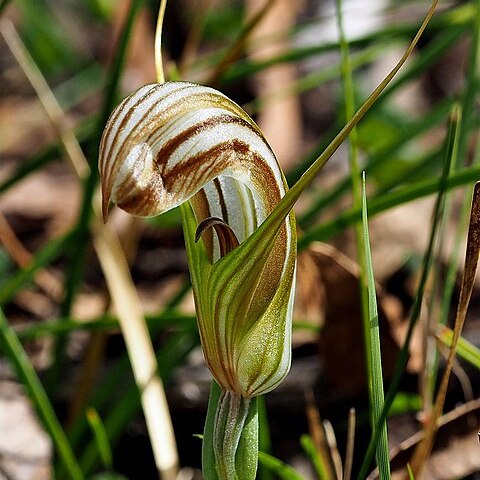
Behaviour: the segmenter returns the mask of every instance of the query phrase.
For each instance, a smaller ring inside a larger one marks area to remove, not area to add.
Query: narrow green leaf
[[[282,480],[305,480],[305,478],[301,475],[289,465],[274,457],[264,452],[259,452],[259,461],[262,466],[276,475],[276,477]]]
[[[257,400],[259,431],[259,450],[270,454],[272,446],[271,443],[271,438],[269,425],[267,412],[265,402],[265,396],[258,396]],[[271,472],[266,470],[259,464],[258,476],[259,480],[273,480],[273,476]]]
[[[219,397],[220,399],[221,390],[214,380],[212,381],[208,403],[207,414],[202,445],[202,471],[203,475],[206,480],[219,480],[219,478],[215,466],[215,457],[213,443],[215,423],[215,415],[217,408]]]
[[[407,463],[407,468],[408,476],[409,480],[415,480],[415,478],[412,470],[409,463],[408,465]]]
[[[480,349],[470,342],[463,337],[460,337],[458,340],[457,351],[456,352],[458,356],[462,358],[473,366],[480,370]],[[453,335],[453,331],[449,328],[444,326],[439,325],[435,330],[435,336],[441,343],[450,348],[452,344]]]
[[[365,174],[363,177],[362,200],[362,213],[365,255],[367,271],[368,299],[368,306],[370,330],[370,357],[369,359],[371,376],[369,380],[371,384],[371,397],[370,401],[372,409],[372,422],[373,432],[377,429],[381,430],[378,443],[376,449],[376,459],[379,472],[379,478],[382,480],[388,480],[390,477],[390,469],[388,443],[387,426],[385,420],[377,426],[378,421],[381,416],[384,405],[383,379],[378,314],[375,282],[370,247],[367,211],[367,200],[366,195]]]
[[[90,407],[86,412],[86,417],[93,434],[98,449],[99,455],[103,465],[106,470],[111,470],[113,466],[113,458],[106,430],[96,410]]]
[[[328,474],[329,470],[327,466],[325,466],[322,456],[318,452],[312,439],[309,435],[302,435],[300,438],[300,443],[304,451],[310,460],[316,472],[319,479],[325,480],[330,478]]]

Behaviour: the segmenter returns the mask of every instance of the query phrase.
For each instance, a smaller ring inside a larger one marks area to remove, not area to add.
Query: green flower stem
[[[235,466],[235,458],[241,435],[249,409],[250,399],[243,398],[239,393],[228,391],[223,391],[221,395],[218,403],[215,421],[214,436],[214,450],[217,468],[220,478],[227,480],[234,480],[238,478]]]
[[[257,397],[250,399],[245,398],[234,392],[221,391],[216,382],[212,382],[203,441],[202,454],[202,470],[205,480],[254,480],[256,476],[258,457],[258,414]]]

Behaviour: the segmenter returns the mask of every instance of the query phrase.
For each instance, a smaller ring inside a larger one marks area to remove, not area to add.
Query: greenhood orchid
[[[99,165],[102,182],[103,211],[106,218],[110,201],[135,216],[154,216],[181,205],[190,271],[201,341],[206,362],[222,391],[215,420],[214,447],[219,478],[233,478],[236,451],[248,413],[251,398],[274,389],[289,372],[291,353],[291,331],[296,255],[295,221],[293,211],[281,216],[266,235],[253,235],[278,204],[287,191],[285,179],[274,154],[256,124],[239,106],[214,89],[184,82],[169,82],[144,86],[125,99],[110,116],[101,141]],[[231,432],[228,427],[233,422],[237,427]],[[247,478],[255,476],[255,468]]]
[[[276,387],[288,373],[290,362],[290,337],[296,249],[295,223],[292,212],[282,223],[277,234],[255,262],[247,261],[237,266],[235,249],[225,256],[220,257],[226,241],[221,233],[226,230],[241,243],[251,235],[276,206],[286,191],[286,183],[275,156],[257,126],[243,110],[222,94],[213,89],[184,82],[172,82],[144,86],[124,100],[111,115],[101,142],[99,167],[102,179],[103,209],[105,215],[110,201],[133,215],[154,217],[189,200],[197,224],[186,222],[192,229],[185,234],[201,340],[206,361],[215,379],[222,389],[235,392],[246,398],[265,393]],[[215,223],[218,237],[207,228],[203,233],[204,245],[198,245],[191,238],[199,223],[212,217],[220,220]]]

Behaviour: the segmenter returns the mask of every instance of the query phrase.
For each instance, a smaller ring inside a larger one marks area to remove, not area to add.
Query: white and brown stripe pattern
[[[113,202],[129,213],[140,216],[152,216],[160,214],[189,200],[198,222],[208,217],[219,217],[229,225],[241,244],[260,225],[286,192],[286,183],[275,156],[256,124],[239,106],[214,89],[184,82],[169,82],[144,86],[125,99],[113,112],[107,124],[101,141],[99,167],[102,180],[103,209],[106,216],[109,203]],[[293,293],[293,274],[295,257],[293,213],[285,220],[262,270],[258,275],[257,293],[249,301],[246,311],[251,321],[259,318],[279,302],[287,303],[290,316]],[[199,319],[200,332],[208,362],[208,347],[205,336],[210,335],[209,326],[215,329],[214,335],[220,336],[217,347],[229,356],[228,362],[234,370],[241,367],[233,364],[236,353],[228,338],[232,332],[222,333],[222,318],[231,314],[224,309],[226,304],[217,306],[217,321],[206,325]],[[221,257],[218,242],[210,230],[203,238],[212,261],[216,262]],[[280,301],[277,290],[286,274],[288,286]],[[271,374],[284,378],[290,359],[289,353],[282,361],[284,371]],[[290,319],[287,320],[284,342],[290,343]],[[236,294],[225,285],[225,297]],[[239,380],[226,379],[227,388]],[[250,390],[263,387],[250,385]],[[267,380],[256,379],[262,384]]]
[[[285,193],[284,179],[275,157],[257,126],[240,107],[216,90],[185,82],[146,85],[124,100],[111,115],[101,140],[99,167],[102,178],[104,213],[108,208],[108,203],[112,202],[132,214],[140,216],[156,216],[190,199],[202,189],[192,202],[199,216],[218,216],[229,224],[241,242],[252,233]]]

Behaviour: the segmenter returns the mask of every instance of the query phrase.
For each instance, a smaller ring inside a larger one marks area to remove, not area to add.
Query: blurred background
[[[97,161],[99,138],[109,114],[122,98],[144,84],[155,82],[154,35],[159,2],[144,0],[3,0],[0,4],[0,300],[11,333],[19,338],[40,378],[85,477],[109,471],[109,478],[150,479],[158,477],[138,394],[117,317],[92,238],[96,229],[90,204],[97,194]],[[479,177],[479,1],[443,1],[410,60],[359,127],[354,141],[361,168],[366,170],[370,212],[370,234],[379,305],[383,373],[387,389],[405,337],[433,225],[437,227],[433,267],[421,299],[423,305],[389,419],[389,440],[402,466],[431,407],[455,317],[462,271],[472,186]],[[290,376],[264,400],[262,449],[291,466],[305,478],[319,478],[318,458],[326,465],[325,479],[342,478],[350,408],[355,408],[357,420],[352,473],[359,473],[370,436],[367,383],[354,225],[360,217],[352,192],[351,148],[344,143],[297,205],[299,244],[298,283],[294,320],[294,357]],[[347,121],[336,3],[329,0],[171,0],[167,7],[162,39],[166,79],[186,80],[217,87],[245,109],[260,126],[292,185]],[[175,210],[153,219],[135,220],[115,208],[107,225],[119,238],[151,336],[174,427],[182,479],[200,478],[201,439],[210,382],[199,345],[179,213]],[[350,46],[354,104],[357,108],[404,53],[430,6],[427,1],[343,0],[343,27]],[[452,415],[441,428],[425,478],[480,478],[478,446],[479,400],[480,293],[478,278],[463,333],[467,353],[458,356],[444,409]],[[0,355],[0,480],[68,478],[60,466],[51,436],[26,392],[12,353],[5,349]],[[454,151],[447,194],[438,183],[450,152],[447,133],[456,104],[463,114]],[[285,478],[270,465],[261,462],[260,478]],[[434,205],[441,194],[445,205],[440,219],[433,219]],[[86,417],[98,419],[96,428]]]

